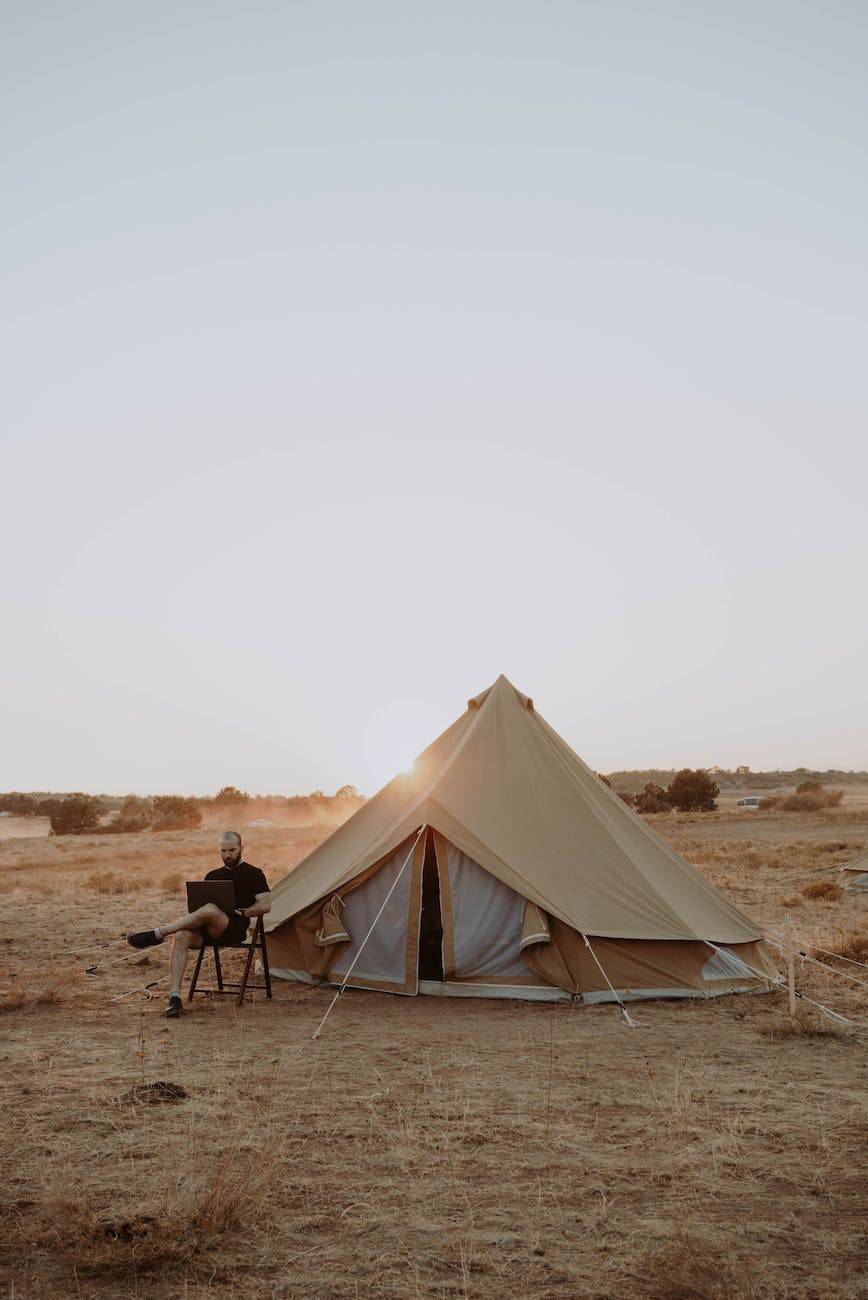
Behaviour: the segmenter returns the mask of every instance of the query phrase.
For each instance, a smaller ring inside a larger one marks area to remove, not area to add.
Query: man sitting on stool
[[[271,909],[271,896],[266,878],[262,870],[242,861],[242,843],[240,835],[234,831],[224,831],[220,837],[220,850],[224,865],[207,873],[205,880],[230,880],[235,886],[236,914],[231,918],[215,904],[207,904],[177,921],[147,931],[128,934],[127,941],[136,948],[144,948],[161,943],[170,935],[175,935],[171,963],[171,988],[165,1015],[170,1018],[177,1018],[183,1010],[180,991],[190,949],[200,949],[205,940],[224,946],[244,943],[250,918],[266,915]]]

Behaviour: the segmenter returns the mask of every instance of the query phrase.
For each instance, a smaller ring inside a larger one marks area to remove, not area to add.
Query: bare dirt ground
[[[736,1300],[740,1297],[850,1297],[868,1296],[866,1030],[839,1028],[812,1011],[792,1034],[782,994],[638,1005],[632,1032],[613,1006],[414,999],[351,992],[339,1003],[320,1042],[310,1040],[332,992],[278,983],[274,1003],[202,999],[177,1022],[161,1019],[162,997],[118,996],[166,973],[168,944],[137,968],[122,935],[177,913],[183,881],[217,862],[213,831],[0,842],[5,907],[0,922],[0,1059],[3,1106],[0,1281],[8,1297],[216,1297],[351,1298],[656,1297],[661,1300]],[[819,817],[741,814],[654,819],[658,829],[747,912],[771,927],[791,913],[800,940],[868,958],[868,897],[837,896],[838,867],[868,842],[868,811],[847,809]],[[250,834],[246,854],[275,881],[314,845],[323,830],[273,829]],[[868,988],[805,963],[797,977],[803,991],[868,1026]],[[178,1089],[168,1100],[146,1101],[160,1080]],[[868,981],[868,968],[830,959],[856,979]],[[86,977],[86,964],[126,959]]]

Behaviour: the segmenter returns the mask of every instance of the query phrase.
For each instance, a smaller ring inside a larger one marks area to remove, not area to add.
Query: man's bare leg
[[[229,919],[223,911],[212,904],[208,904],[169,926],[159,928],[164,937],[168,933],[175,934],[171,962],[171,979],[169,1001],[166,1014],[169,1018],[177,1018],[181,1012],[181,988],[190,950],[201,948],[206,938],[217,939],[227,928]]]
[[[173,945],[171,961],[171,974],[170,995],[179,997],[190,950],[199,950],[203,944],[202,933],[198,931],[182,930],[176,934]]]
[[[160,932],[164,938],[182,931],[206,931],[211,938],[217,938],[222,934],[229,924],[229,918],[225,912],[214,904],[208,903],[191,913],[186,915],[179,920],[159,927]]]
[[[127,941],[133,946],[139,948],[149,947],[162,942],[167,936],[184,931],[198,932],[203,930],[212,938],[217,938],[228,927],[229,919],[225,912],[214,904],[209,903],[173,922],[168,923],[153,930],[134,933],[127,936]]]

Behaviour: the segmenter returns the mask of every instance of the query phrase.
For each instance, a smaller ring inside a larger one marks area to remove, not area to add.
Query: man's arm
[[[271,894],[269,890],[265,892],[256,894],[254,904],[244,909],[235,909],[239,914],[245,917],[250,918],[261,916],[267,914],[271,909]]]

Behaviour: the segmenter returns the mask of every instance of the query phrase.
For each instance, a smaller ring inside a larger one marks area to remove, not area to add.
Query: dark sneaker
[[[141,949],[156,945],[163,941],[156,936],[155,930],[148,930],[148,931],[132,933],[127,935],[127,942],[132,946],[138,949]]]
[[[182,1012],[182,1003],[179,997],[174,995],[170,997],[166,1008],[164,1014],[166,1018],[179,1018]]]

